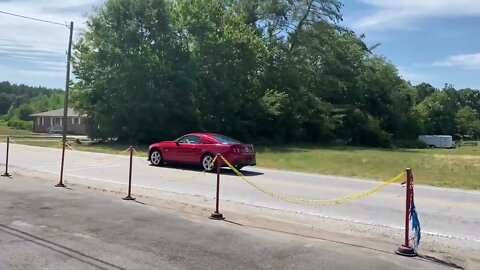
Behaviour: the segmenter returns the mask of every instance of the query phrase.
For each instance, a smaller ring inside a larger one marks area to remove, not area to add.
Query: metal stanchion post
[[[135,200],[135,198],[131,197],[131,191],[132,173],[132,166],[133,154],[134,150],[133,146],[130,146],[129,150],[130,152],[130,157],[129,174],[129,179],[128,190],[128,194],[127,196],[122,199],[124,200]]]
[[[223,214],[219,213],[219,203],[220,183],[220,179],[221,159],[221,155],[219,154],[217,154],[216,159],[217,178],[216,193],[216,205],[215,212],[211,214],[210,219],[217,220],[224,220]]]
[[[66,141],[65,136],[62,141],[62,154],[61,163],[60,178],[59,183],[54,186],[56,187],[65,187],[67,186],[63,183],[64,169],[65,153]]]
[[[413,182],[412,170],[408,167],[406,170],[407,175],[406,188],[406,201],[405,224],[405,235],[404,244],[403,244],[396,249],[395,253],[396,253],[403,256],[408,256],[410,257],[417,256],[417,254],[414,248],[410,245],[409,240],[409,232],[410,212],[412,200]]]
[[[10,137],[7,137],[7,143],[6,154],[6,158],[5,173],[1,175],[4,177],[9,177],[12,175],[8,173],[9,159],[9,151]]]

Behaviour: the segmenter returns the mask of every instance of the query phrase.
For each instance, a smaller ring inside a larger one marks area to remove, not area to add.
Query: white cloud
[[[370,6],[375,9],[372,14],[357,20],[352,23],[352,27],[357,30],[376,29],[385,29],[396,28],[415,27],[414,23],[417,19],[440,17],[457,17],[480,16],[480,1],[476,0],[357,0]]]
[[[445,67],[455,67],[465,69],[480,69],[480,53],[477,53],[473,54],[464,54],[454,55],[450,56],[443,60],[433,63],[434,66]]]
[[[48,24],[2,14],[0,14],[0,57],[0,63],[4,65],[8,63],[13,71],[17,71],[19,78],[1,78],[14,81],[20,79],[21,74],[27,72],[31,75],[42,76],[50,73],[49,77],[61,78],[65,72],[66,54],[69,32],[66,26]],[[102,0],[11,0],[9,1],[0,1],[0,10],[6,12],[18,14],[50,21],[58,22],[66,25],[71,21],[75,22],[75,27],[84,28],[85,15],[91,13],[93,6],[103,2]],[[58,85],[58,82],[52,82],[51,85]],[[12,72],[9,74],[16,74]]]
[[[429,81],[430,79],[427,75],[418,72],[404,67],[399,66],[397,69],[400,76],[404,79],[413,83],[418,83],[426,81]]]

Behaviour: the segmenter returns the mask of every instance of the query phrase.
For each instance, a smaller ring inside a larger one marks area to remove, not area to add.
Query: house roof
[[[44,112],[38,113],[30,115],[30,116],[34,116],[55,117],[63,117],[64,111],[64,109],[57,109],[59,110],[55,110]],[[67,117],[86,117],[86,115],[80,115],[76,110],[72,108],[68,108],[67,113]]]

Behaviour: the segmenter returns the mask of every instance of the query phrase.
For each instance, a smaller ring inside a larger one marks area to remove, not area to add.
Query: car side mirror
[[[180,143],[177,139],[175,142],[177,146],[181,144]]]

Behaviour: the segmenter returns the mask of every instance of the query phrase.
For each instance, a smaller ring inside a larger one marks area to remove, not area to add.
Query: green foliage
[[[31,121],[27,121],[12,119],[7,122],[7,126],[14,129],[19,129],[33,131],[33,122]]]
[[[24,85],[20,85],[12,84],[5,82],[0,82],[0,115],[4,115],[8,113],[9,109],[13,106],[14,108],[18,108],[21,104],[28,103],[32,101],[40,96],[44,95],[49,96],[55,93],[61,93],[60,90],[44,88],[45,87],[32,87]]]
[[[19,119],[23,121],[27,121],[31,120],[31,119],[30,115],[33,114],[33,109],[30,105],[26,104],[23,104],[19,106],[17,110],[17,115]]]
[[[273,117],[277,117],[283,114],[285,109],[285,104],[288,100],[288,94],[281,92],[275,91],[270,89],[265,92],[265,94],[261,99],[261,103],[263,107],[264,110]]]
[[[61,108],[63,105],[63,92],[59,90],[43,88],[44,87],[31,87],[23,85],[17,85],[6,82],[0,82],[0,115],[5,115],[6,119],[28,121],[32,120],[30,115],[34,113]]]
[[[108,138],[114,137],[125,140],[135,139],[142,141],[171,137],[198,127],[198,115],[195,115],[194,98],[192,91],[194,84],[191,60],[184,47],[181,37],[171,28],[171,18],[164,1],[139,1],[114,0],[106,2],[104,7],[87,22],[89,29],[75,46],[75,72],[80,81],[72,89],[73,98],[77,108],[90,116],[100,126],[97,136]]]
[[[457,134],[461,136],[469,136],[474,138],[478,138],[478,130],[477,123],[480,119],[479,108],[480,110],[480,91],[468,89],[457,90],[447,84],[441,91],[435,90],[431,95],[427,96],[424,100],[414,107],[415,113],[418,117],[418,122],[423,132],[433,134],[448,134],[452,135]]]
[[[107,0],[87,22],[87,28],[74,47],[74,71],[78,82],[71,88],[75,107],[88,115],[98,128],[92,136],[149,143],[156,140],[173,138],[186,132],[205,131],[225,133],[243,140],[280,143],[297,142],[333,143],[337,141],[358,145],[390,146],[401,140],[414,141],[420,133],[454,134],[459,133],[478,134],[479,91],[468,89],[458,91],[448,85],[441,91],[425,83],[414,86],[400,78],[397,68],[385,58],[373,54],[371,50],[359,36],[338,24],[341,19],[341,2],[336,0],[174,0]]]
[[[479,120],[479,116],[476,110],[473,109],[468,106],[462,108],[457,111],[455,120],[457,129],[460,134],[465,135],[476,138],[480,132],[478,124]]]

